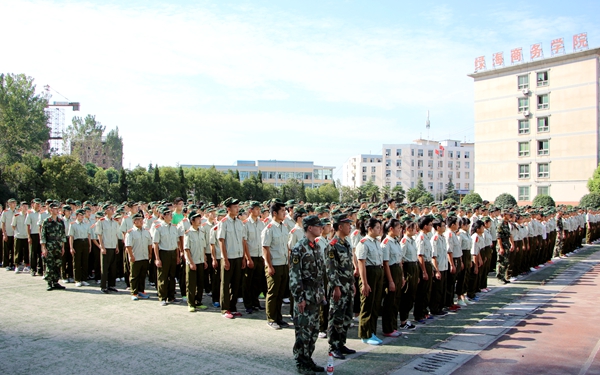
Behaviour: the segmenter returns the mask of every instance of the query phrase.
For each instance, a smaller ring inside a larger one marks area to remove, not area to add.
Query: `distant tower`
[[[428,141],[429,139],[430,122],[429,117],[429,110],[427,110],[426,115],[426,122],[427,136]]]

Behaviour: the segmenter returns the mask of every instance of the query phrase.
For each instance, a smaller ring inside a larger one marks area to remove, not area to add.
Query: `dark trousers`
[[[73,255],[71,254],[71,250],[69,242],[66,242],[64,246],[65,251],[62,256],[61,271],[61,279],[66,280],[73,277]]]
[[[413,308],[416,296],[420,270],[417,262],[403,262],[404,279],[407,281],[400,299],[400,305],[399,309],[401,322],[405,322],[408,318],[410,310]]]
[[[225,270],[223,259],[221,262],[221,290],[220,288],[221,296],[220,300],[222,314],[228,311],[233,312],[237,312],[237,308],[236,306],[238,297],[241,295],[242,273],[242,257],[228,260],[230,265],[229,270]]]
[[[474,262],[471,262],[471,268],[468,272],[466,276],[467,276],[467,296],[470,298],[475,298],[476,294],[479,289],[479,275],[482,271],[482,267],[478,267]],[[475,269],[477,269],[477,273],[475,273]]]
[[[123,276],[125,280],[126,286],[131,288],[131,280],[130,282],[131,276],[131,264],[129,258],[129,257],[123,249],[124,254],[122,260],[123,258],[123,269],[124,271]]]
[[[479,276],[479,289],[483,289],[487,288],[487,280],[491,265],[491,261],[492,251],[491,247],[486,247],[481,250],[481,255],[484,261],[482,268],[483,269]]]
[[[208,267],[205,269],[204,274],[204,278],[203,282],[205,294],[206,293],[212,292],[212,274],[214,270],[212,266],[212,256],[210,253],[206,254],[205,252],[205,261]]]
[[[261,257],[251,257],[254,264],[253,268],[245,267],[242,285],[244,304],[245,308],[260,307],[259,296],[263,289],[263,285],[265,281],[264,268],[264,259]]]
[[[30,248],[30,255],[31,273],[35,272],[40,275],[44,274],[43,273],[43,262],[41,254],[40,234],[31,234],[32,242]]]
[[[88,261],[88,272],[90,277],[93,273],[96,281],[101,279],[101,252],[98,246],[92,241],[91,250]]]
[[[157,268],[157,275],[158,281],[157,286],[159,301],[171,301],[175,299],[175,275],[177,255],[176,250],[167,251],[163,250],[159,250],[159,256],[163,267]]]
[[[27,238],[21,239],[23,238],[16,238],[14,248],[14,253],[15,265],[26,264],[24,265],[29,265],[29,246]]]
[[[363,339],[367,339],[376,334],[377,330],[377,322],[379,315],[382,299],[384,273],[382,266],[366,266],[366,280],[371,290],[367,297],[360,293],[360,299],[361,307],[359,319],[358,336]],[[360,283],[360,289],[362,292],[363,281],[361,278]]]
[[[203,290],[204,272],[204,263],[199,263],[201,264],[196,264],[196,270],[192,270],[189,265],[185,264],[186,276],[186,291],[188,306],[193,307],[200,306],[202,303]]]
[[[448,271],[440,271],[440,279],[437,279],[434,274],[432,282],[431,296],[429,305],[433,314],[440,313],[445,303],[445,297],[447,286],[447,277]]]
[[[419,265],[419,282],[417,288],[417,292],[413,314],[417,321],[425,318],[425,316],[429,314],[428,308],[430,299],[431,292],[432,278],[432,265],[430,261],[426,261],[424,262],[426,273],[428,276],[427,280],[424,279]]]
[[[445,293],[444,303],[444,307],[451,307],[454,303],[455,288],[457,283],[457,277],[459,273],[461,265],[461,258],[453,258],[452,260],[455,267],[455,273],[451,273],[448,269],[447,276],[447,285]]]
[[[360,278],[355,276],[354,280],[355,290],[356,292],[354,297],[353,308],[353,312],[357,317],[360,312],[360,282],[359,284]]]
[[[131,293],[133,295],[137,295],[145,291],[145,282],[147,270],[148,270],[149,262],[148,260],[137,260],[131,264],[130,280],[129,281]]]
[[[116,277],[119,278],[123,278],[124,276],[124,258],[126,258],[126,256],[124,256],[125,251],[124,250],[124,244],[123,240],[118,239],[118,245],[117,245],[119,250],[118,254],[115,254],[115,265]]]
[[[89,255],[90,251],[88,238],[84,239],[77,239],[73,241],[73,245],[75,254],[73,258],[74,278],[76,282],[81,282],[87,280],[88,264]]]
[[[213,269],[211,279],[212,299],[213,303],[217,302],[220,303],[220,298],[221,276],[221,259],[217,259],[217,267]]]
[[[283,320],[282,313],[282,306],[284,295],[289,279],[289,270],[287,265],[282,265],[278,266],[273,266],[275,272],[273,276],[268,275],[268,267],[265,267],[265,272],[267,283],[266,306],[266,315],[268,322],[279,322]]]
[[[101,289],[105,289],[108,287],[116,287],[115,253],[116,249],[106,249],[106,254],[102,254],[101,259]],[[65,253],[67,252],[65,249]]]
[[[4,249],[3,258],[3,266],[6,267],[10,267],[14,266],[14,236],[7,236],[7,240],[8,241],[4,242],[4,246],[3,251]]]
[[[176,266],[176,273],[179,286],[180,293],[182,297],[186,297],[187,295],[187,285],[186,281],[187,269],[185,262],[182,262]]]
[[[152,251],[151,258],[150,260],[149,258],[148,277],[149,283],[153,284],[155,287],[157,284],[157,268],[155,262],[156,258],[155,257],[154,251]]]
[[[462,250],[462,260],[463,270],[457,270],[456,293],[459,297],[467,293],[467,289],[468,279],[467,275],[471,266],[472,257],[469,250]]]
[[[398,326],[398,318],[400,303],[402,292],[402,282],[403,278],[402,269],[399,263],[390,266],[390,271],[395,287],[395,291],[390,291],[388,279],[384,277],[383,288],[383,304],[381,313],[382,319],[382,329],[383,333],[391,333],[397,330]]]

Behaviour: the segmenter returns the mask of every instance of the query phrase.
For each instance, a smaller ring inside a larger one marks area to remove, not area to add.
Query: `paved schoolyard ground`
[[[293,328],[275,331],[267,326],[264,311],[232,320],[222,318],[218,309],[210,308],[204,312],[189,313],[185,304],[161,307],[157,301],[155,289],[149,289],[152,299],[133,302],[125,291],[108,295],[101,294],[97,286],[76,288],[69,283],[65,291],[46,291],[42,278],[0,270],[0,362],[2,373],[13,374],[109,374],[132,373],[156,374],[171,373],[206,374],[284,374],[295,373],[292,351],[294,336]],[[576,255],[537,272],[523,280],[505,287],[497,286],[494,279],[489,278],[494,290],[477,303],[456,314],[434,320],[401,338],[384,340],[385,345],[375,348],[358,341],[356,328],[350,329],[348,346],[360,352],[346,360],[336,362],[336,374],[383,374],[393,372],[411,360],[496,311],[599,249],[592,245]],[[314,358],[317,363],[325,365],[328,345],[325,339],[318,339]],[[118,283],[117,288],[125,288],[124,283]],[[240,303],[237,310],[244,311]]]

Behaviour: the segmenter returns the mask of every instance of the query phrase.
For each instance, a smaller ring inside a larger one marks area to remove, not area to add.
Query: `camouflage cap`
[[[222,205],[226,207],[230,207],[231,205],[235,205],[240,203],[241,202],[237,199],[230,197],[229,197],[223,201],[222,204]]]
[[[216,212],[217,216],[223,216],[227,215],[227,213],[225,209],[218,209]]]
[[[260,202],[256,201],[251,201],[249,205],[250,210],[251,209],[256,207],[260,207],[261,206]]]
[[[79,209],[74,212],[78,215],[81,214],[81,215],[85,215],[85,210],[83,209]]]
[[[64,205],[62,208],[63,211],[72,211],[71,207],[68,205]]]
[[[137,213],[131,216],[132,220],[143,219],[144,217],[142,213]]]
[[[53,202],[49,204],[49,208],[58,208],[60,207],[59,204]]]
[[[307,212],[305,208],[301,206],[297,206],[299,207],[295,207],[293,211],[295,215],[296,214],[306,214]]]
[[[189,218],[190,222],[194,220],[194,219],[198,217],[202,217],[203,216],[199,213],[194,212],[190,212],[189,216],[188,214],[188,220]]]
[[[323,226],[325,226],[331,224],[331,220],[327,217],[323,217],[325,218],[321,218],[320,220]]]
[[[303,226],[307,227],[310,226],[324,226],[324,225],[318,217],[319,216],[313,215],[311,215],[304,218],[303,219]]]
[[[348,216],[347,214],[341,214],[333,216],[333,222],[337,224],[342,223],[351,223],[352,221]]]

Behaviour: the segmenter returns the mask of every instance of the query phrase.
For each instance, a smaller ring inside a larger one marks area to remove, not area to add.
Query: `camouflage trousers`
[[[312,365],[312,355],[315,349],[315,344],[318,336],[319,320],[319,306],[314,304],[309,304],[307,303],[304,308],[304,312],[300,314],[297,303],[294,308],[294,317],[293,319],[295,331],[295,342],[293,348],[293,353],[297,366],[303,366]]]
[[[341,292],[341,297],[336,303],[333,298],[333,288],[330,289],[329,294],[329,317],[327,330],[329,346],[331,351],[339,349],[346,344],[347,334],[349,328],[352,321],[353,313],[353,292],[352,288],[353,280],[340,288]]]
[[[44,257],[45,269],[44,280],[50,285],[59,281],[61,268],[62,258],[61,251],[62,247],[62,243],[46,243],[47,254],[45,258]]]
[[[564,255],[564,241],[559,234],[558,236],[557,234],[556,244],[555,242],[554,254],[553,252],[554,257],[557,257],[561,255]]]
[[[504,281],[508,280],[509,263],[510,255],[510,244],[505,250],[503,255],[500,254],[500,250],[498,248],[497,263],[497,269],[496,274],[498,279]]]

